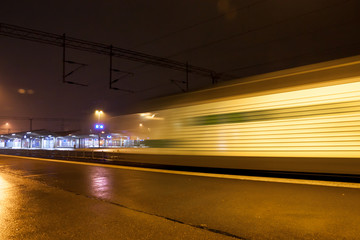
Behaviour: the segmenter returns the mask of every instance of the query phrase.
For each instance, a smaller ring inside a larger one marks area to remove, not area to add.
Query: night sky
[[[62,1],[55,0],[47,1],[2,0],[0,8],[0,22],[58,34],[66,33],[67,36],[106,44],[175,60],[206,68],[238,78],[323,61],[360,54],[360,0],[289,0],[183,0],[179,1],[159,0],[140,0],[116,1],[112,0]],[[166,95],[181,93],[181,89],[170,80],[183,81],[186,77],[186,73],[118,58],[113,59],[113,68],[134,73],[116,83],[116,87],[132,90],[136,93],[121,92],[108,89],[109,73],[109,57],[75,50],[67,50],[67,59],[89,65],[70,76],[69,80],[90,85],[86,88],[62,83],[62,48],[23,40],[0,36],[0,130],[6,122],[11,122],[13,130],[26,130],[28,122],[14,119],[16,117],[34,118],[34,123],[34,128],[58,128],[59,122],[35,121],[38,118],[67,118],[85,119],[91,117],[96,109],[101,109],[110,117],[129,110],[133,104],[149,98]],[[211,85],[211,78],[189,75],[191,91]],[[74,66],[67,65],[68,71]],[[69,125],[65,129],[74,128]]]

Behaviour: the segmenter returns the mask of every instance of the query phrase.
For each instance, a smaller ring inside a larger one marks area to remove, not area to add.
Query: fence
[[[95,151],[90,149],[85,151],[83,150],[36,150],[30,149],[32,150],[26,149],[0,149],[0,154],[33,157],[39,158],[62,159],[60,160],[92,161],[98,162],[100,161],[105,162],[109,162],[119,160],[124,160],[124,157],[122,153],[112,152],[99,151],[99,150]]]

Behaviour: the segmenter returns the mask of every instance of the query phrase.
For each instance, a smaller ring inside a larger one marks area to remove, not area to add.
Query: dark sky
[[[360,1],[356,0],[236,0],[183,0],[179,1],[159,0],[122,0],[48,1],[2,0],[0,10],[0,22],[58,34],[66,33],[70,37],[113,45],[119,47],[192,64],[237,77],[246,76],[338,58],[360,54]],[[109,73],[109,57],[75,50],[67,50],[67,59],[90,65],[73,74],[69,80],[89,84],[86,88],[62,83],[62,48],[48,45],[0,36],[0,116],[71,118],[87,118],[97,109],[102,109],[109,115],[116,115],[124,111],[132,104],[148,98],[182,92],[170,80],[185,80],[185,73],[135,62],[114,58],[114,68],[134,73],[132,77],[123,78],[116,86],[122,88],[134,90],[134,95],[108,89]],[[190,90],[211,86],[211,79],[190,74]],[[1,118],[0,126],[11,119]]]

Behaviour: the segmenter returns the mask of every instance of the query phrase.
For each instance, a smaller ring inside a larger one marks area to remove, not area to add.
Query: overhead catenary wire
[[[67,36],[65,41],[63,35],[56,34],[8,24],[0,23],[0,35],[47,44],[62,47],[66,42],[66,47],[72,49],[106,55],[110,55],[110,47],[112,51],[112,56],[120,58],[143,63],[176,70],[213,78],[221,78],[220,74],[210,69],[196,66],[169,59],[131,50],[100,43],[79,39]]]
[[[119,52],[113,56],[130,60],[158,66],[200,75],[206,77],[226,79],[226,75],[230,76],[227,71],[217,72],[205,68],[197,67],[190,65],[186,68],[186,63],[183,63],[169,59],[174,56],[174,55],[163,58],[150,55],[126,49],[113,47]],[[57,38],[59,35],[12,25],[0,23],[0,35],[40,42],[53,45],[60,46],[62,40]],[[194,51],[200,48],[204,48],[220,41],[220,42],[228,40],[258,31],[289,21],[293,19],[313,14],[322,10],[326,10],[352,1],[350,0],[344,0],[304,13],[284,19],[279,20],[274,23],[269,23],[254,29],[250,29],[249,31],[235,34],[231,36],[206,44],[190,49],[184,51]],[[109,45],[98,43],[67,37],[66,41],[67,47],[79,50],[94,52],[96,53],[109,55]],[[199,26],[202,24],[206,24],[206,21],[212,21],[209,19],[193,25],[193,27]],[[249,7],[266,1],[258,1],[246,6]],[[36,38],[36,34],[41,34],[43,38]],[[224,14],[212,18],[214,19],[219,18],[224,16]],[[11,33],[4,31],[4,29],[10,29]],[[27,31],[25,36],[20,30]],[[181,54],[185,52],[180,52],[176,54]],[[53,41],[55,37],[57,41]],[[192,25],[187,28],[192,28]],[[147,57],[151,57],[148,60]]]

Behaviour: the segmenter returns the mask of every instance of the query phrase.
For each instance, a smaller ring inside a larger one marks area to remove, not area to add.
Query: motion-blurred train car
[[[360,174],[360,56],[348,58],[255,76],[222,83],[214,87],[198,91],[157,99],[143,106],[142,110],[135,114],[115,118],[113,123],[144,140],[144,148],[123,150],[130,160],[164,164],[210,167],[308,172],[345,173]]]

